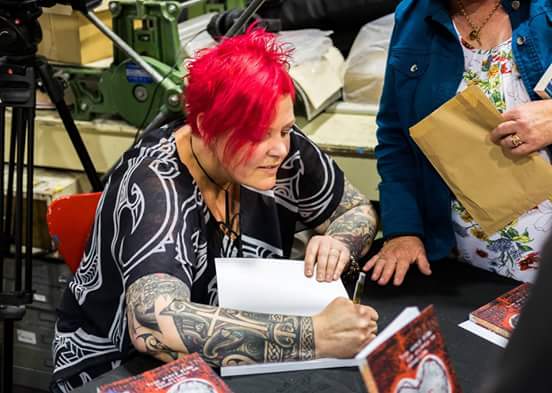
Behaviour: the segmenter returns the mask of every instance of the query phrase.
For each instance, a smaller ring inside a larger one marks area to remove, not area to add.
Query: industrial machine
[[[118,117],[139,128],[151,123],[153,119],[161,113],[170,115],[182,113],[181,93],[184,81],[185,69],[179,27],[179,22],[212,12],[216,12],[245,7],[245,0],[229,0],[222,2],[203,0],[191,0],[184,2],[160,0],[114,0],[109,3],[113,24],[111,39],[115,39],[113,62],[106,68],[94,68],[56,65],[57,76],[64,80],[67,88],[66,100],[72,109],[73,118],[81,120],[89,120],[98,116]],[[123,48],[130,47],[138,54],[140,58],[133,57]],[[106,26],[99,21],[96,26],[105,33],[109,33]],[[88,16],[94,24],[94,16],[91,12]]]

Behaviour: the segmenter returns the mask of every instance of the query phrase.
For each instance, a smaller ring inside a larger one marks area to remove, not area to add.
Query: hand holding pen
[[[355,288],[352,301],[354,304],[361,304],[361,298],[364,291],[364,287],[365,283],[366,275],[364,272],[360,272],[357,280],[355,286]],[[377,333],[377,316],[373,322],[372,333],[374,337]]]

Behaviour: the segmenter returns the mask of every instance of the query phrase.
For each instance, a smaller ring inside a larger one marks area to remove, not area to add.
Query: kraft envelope
[[[516,158],[506,154],[501,147],[491,142],[490,133],[502,120],[501,115],[483,93],[479,87],[472,85],[440,107],[410,129],[411,136],[447,184],[456,197],[488,236],[503,228],[515,219],[548,198],[552,193],[552,167],[537,153],[521,158]]]

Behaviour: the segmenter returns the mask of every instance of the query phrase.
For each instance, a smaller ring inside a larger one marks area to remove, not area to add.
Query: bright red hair
[[[277,42],[276,35],[259,28],[251,27],[245,34],[225,39],[215,47],[202,50],[188,65],[188,83],[185,93],[186,110],[188,115],[188,123],[195,134],[200,136],[208,145],[229,131],[231,135],[225,148],[225,157],[229,157],[245,145],[262,140],[275,116],[277,102],[283,95],[290,95],[293,100],[295,95],[293,82],[287,71],[292,50],[284,44]],[[198,126],[198,117],[202,113],[201,131]]]

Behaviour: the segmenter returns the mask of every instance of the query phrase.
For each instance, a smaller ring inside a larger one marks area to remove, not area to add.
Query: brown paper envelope
[[[502,117],[478,86],[471,86],[447,102],[410,129],[411,136],[458,199],[487,235],[493,234],[552,195],[552,167],[537,153],[521,158],[516,158],[505,154],[501,147],[491,142],[489,133],[502,121]]]

